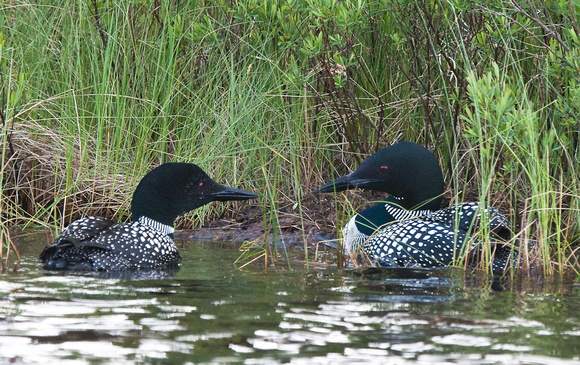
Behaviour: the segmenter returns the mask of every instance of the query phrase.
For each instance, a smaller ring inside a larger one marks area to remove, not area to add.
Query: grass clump
[[[38,0],[34,5],[17,0],[0,6],[1,135],[0,204],[2,248],[8,249],[7,227],[30,222],[62,227],[82,215],[96,214],[126,221],[131,194],[139,179],[154,166],[167,161],[196,162],[218,181],[245,189],[263,192],[259,204],[265,227],[278,234],[281,213],[293,216],[302,228],[309,222],[330,231],[342,225],[350,215],[338,200],[336,209],[318,204],[307,192],[331,178],[349,171],[372,152],[401,138],[427,145],[441,159],[448,187],[446,202],[477,200],[491,204],[508,213],[520,241],[535,240],[539,243],[538,256],[546,273],[560,272],[569,267],[579,268],[575,256],[580,237],[579,144],[580,78],[579,6],[571,2],[543,2],[532,0],[517,4],[494,1],[355,1],[307,0],[182,2],[133,0],[120,3],[94,0],[85,2]],[[234,203],[202,208],[179,222],[180,227],[191,227],[243,207]],[[355,205],[366,197],[355,192],[343,196]]]

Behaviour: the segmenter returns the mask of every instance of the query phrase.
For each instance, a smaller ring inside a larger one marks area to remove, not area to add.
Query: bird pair
[[[481,206],[477,203],[468,203],[440,210],[444,184],[441,169],[437,160],[427,149],[416,143],[402,142],[377,152],[362,163],[354,172],[329,183],[314,191],[315,193],[336,192],[356,187],[389,193],[385,201],[355,214],[343,230],[343,247],[346,253],[358,252],[361,246],[377,266],[390,267],[438,267],[450,265],[467,249],[477,248],[478,242],[470,238],[478,228],[486,226],[495,241],[508,240],[511,234],[509,223],[503,214],[494,208]],[[134,221],[129,225],[98,217],[81,218],[69,225],[39,256],[46,270],[111,271],[166,269],[177,267],[181,259],[172,237],[174,220],[180,215],[214,201],[244,200],[257,198],[256,194],[218,184],[196,165],[185,163],[166,163],[154,169],[141,180],[134,193],[131,208]],[[517,261],[517,252],[507,245],[498,245],[493,262],[493,271],[500,271]]]

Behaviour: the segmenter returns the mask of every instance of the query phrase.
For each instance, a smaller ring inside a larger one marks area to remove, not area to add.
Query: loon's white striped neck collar
[[[407,210],[401,207],[394,206],[390,204],[385,204],[386,211],[392,216],[395,220],[400,221],[408,219],[421,217],[421,218],[429,216],[433,213],[429,210]]]
[[[144,225],[148,226],[161,232],[167,235],[171,235],[175,232],[173,227],[159,222],[149,218],[145,216],[141,216],[140,218],[139,216],[138,222]]]

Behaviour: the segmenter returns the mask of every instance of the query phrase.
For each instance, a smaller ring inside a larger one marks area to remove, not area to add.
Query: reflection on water
[[[231,245],[212,243],[182,244],[183,265],[179,271],[160,277],[158,273],[139,277],[99,277],[45,273],[35,258],[45,242],[23,248],[24,261],[18,273],[0,275],[0,361],[22,363],[102,362],[119,364],[140,362],[205,363],[351,363],[355,362],[390,363],[510,363],[543,364],[552,362],[576,364],[580,353],[580,308],[577,285],[563,281],[532,279],[492,282],[482,277],[465,277],[461,270],[414,270],[392,269],[352,270],[320,269],[307,272],[297,265],[292,272],[284,263],[264,271],[262,266],[239,271],[232,264],[237,252]]]

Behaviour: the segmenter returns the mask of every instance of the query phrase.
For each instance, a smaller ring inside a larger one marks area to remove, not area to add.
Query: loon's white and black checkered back
[[[172,231],[172,227],[165,228],[160,224],[149,219],[141,219],[130,224],[118,223],[98,217],[87,217],[73,222],[56,238],[55,242],[44,250],[40,257],[45,263],[45,269],[58,269],[92,271],[117,271],[141,269],[159,269],[175,267],[180,263],[180,257],[177,248],[167,232]]]
[[[355,217],[352,218],[343,231],[344,247],[349,249],[348,254],[356,253],[357,247],[363,247],[364,252],[381,267],[442,267],[448,265],[470,250],[477,249],[478,241],[474,239],[470,239],[480,227],[482,216],[486,218],[492,238],[501,240],[510,238],[510,224],[506,217],[497,209],[490,207],[485,207],[481,210],[479,203],[466,203],[433,212],[427,210],[417,211],[410,211],[387,204],[386,208],[389,213],[399,220],[391,222],[380,228],[372,236],[367,236],[356,230]],[[493,270],[499,271],[505,268],[511,259],[513,264],[516,257],[508,247],[499,246],[500,251],[496,252],[493,264]],[[467,242],[470,246],[466,247]]]

